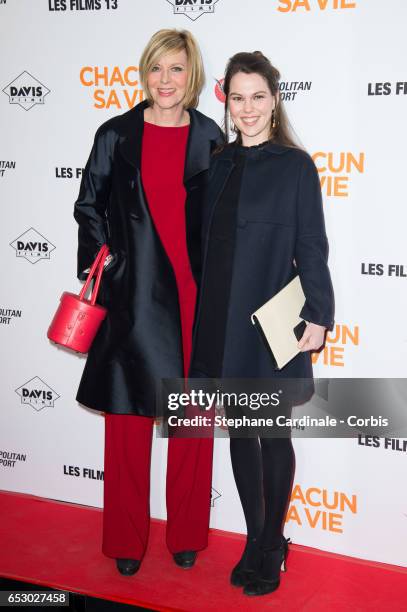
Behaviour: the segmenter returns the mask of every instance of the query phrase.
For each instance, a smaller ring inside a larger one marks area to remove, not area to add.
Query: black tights
[[[232,467],[246,522],[248,539],[260,538],[262,548],[273,548],[280,546],[284,519],[286,514],[295,467],[295,458],[293,446],[290,438],[232,438],[230,440],[230,447]]]

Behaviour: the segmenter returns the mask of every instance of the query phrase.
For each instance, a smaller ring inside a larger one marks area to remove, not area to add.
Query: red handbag
[[[103,245],[97,255],[82,289],[79,295],[68,292],[64,292],[61,297],[59,306],[48,329],[47,336],[51,341],[81,353],[87,353],[98,330],[107,313],[107,309],[95,303],[97,296],[106,257],[109,253],[108,245]],[[90,300],[86,299],[85,296],[92,279],[96,273],[96,279]]]

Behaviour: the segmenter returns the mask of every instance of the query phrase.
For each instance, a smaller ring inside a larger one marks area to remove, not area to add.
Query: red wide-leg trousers
[[[149,417],[105,414],[104,504],[103,523],[103,553],[110,558],[142,559],[147,546],[150,518],[150,473],[151,453],[154,419]],[[167,513],[167,545],[171,553],[189,550],[201,550],[207,546],[210,508],[213,448],[213,438],[170,438],[168,442],[166,489]]]

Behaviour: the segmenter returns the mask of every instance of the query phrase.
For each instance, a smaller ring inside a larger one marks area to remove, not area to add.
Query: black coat
[[[91,408],[110,413],[154,416],[156,384],[161,377],[183,377],[183,358],[178,294],[174,272],[154,226],[141,180],[141,150],[146,102],[142,102],[128,112],[107,121],[97,131],[93,147],[83,175],[78,199],[75,204],[74,216],[79,225],[78,276],[82,281],[87,275],[82,272],[90,266],[101,245],[107,242],[114,257],[103,274],[98,301],[107,307],[108,312],[90,349],[76,398],[81,403]],[[187,192],[186,209],[187,247],[194,278],[199,279],[201,262],[200,243],[202,200],[212,150],[222,141],[220,130],[215,122],[196,110],[189,109],[190,123],[184,177],[184,184]]]
[[[307,300],[299,316],[306,320],[333,329],[334,301],[331,279],[327,264],[328,246],[324,223],[320,182],[316,168],[309,154],[297,149],[270,143],[263,147],[251,149],[247,157],[242,179],[236,219],[235,248],[225,338],[222,375],[231,378],[264,378],[275,377],[302,378],[313,377],[310,352],[300,353],[280,371],[274,369],[271,358],[251,320],[251,314],[279,291],[298,273]],[[204,242],[203,287],[206,273],[216,274],[216,270],[205,270],[206,255],[213,212],[233,168],[233,144],[213,156],[208,181],[208,187],[203,219],[203,238]],[[200,368],[193,353],[190,375],[198,375]],[[196,332],[199,324],[202,309],[198,305]],[[218,278],[220,288],[223,278]]]

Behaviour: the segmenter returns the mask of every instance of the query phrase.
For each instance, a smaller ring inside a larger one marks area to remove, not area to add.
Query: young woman
[[[151,38],[141,57],[140,72],[146,100],[127,112],[109,120],[99,128],[83,177],[74,215],[79,227],[78,276],[83,279],[101,245],[108,243],[112,256],[102,277],[100,300],[109,311],[90,350],[77,394],[77,400],[86,406],[105,413],[105,447],[103,553],[117,560],[117,568],[122,574],[131,575],[137,571],[146,549],[149,526],[150,457],[155,411],[155,386],[162,377],[182,377],[189,367],[196,288],[195,280],[200,268],[201,200],[211,153],[223,139],[216,123],[196,110],[204,79],[202,60],[196,41],[188,31],[161,30]],[[167,474],[167,545],[177,564],[184,568],[193,566],[197,551],[206,547],[209,519],[212,459],[212,441],[208,439],[184,439],[169,439]]]
[[[296,146],[289,133],[288,123],[279,96],[279,73],[260,52],[235,54],[229,61],[224,79],[226,134],[229,141],[229,123],[236,134],[236,141],[223,147],[212,159],[204,217],[204,251],[202,284],[191,370],[191,375],[233,378],[308,378],[312,376],[310,351],[323,345],[325,330],[333,327],[333,293],[327,262],[328,248],[324,225],[320,185],[317,171],[309,155]],[[230,437],[232,466],[247,525],[247,541],[242,557],[231,573],[232,585],[243,586],[245,595],[262,595],[278,588],[280,567],[288,552],[287,542],[283,536],[283,524],[288,503],[294,471],[294,454],[290,438]],[[300,314],[308,323],[299,344],[301,352],[280,371],[275,371],[268,352],[251,322],[251,314],[285,286],[298,273],[307,300]]]

